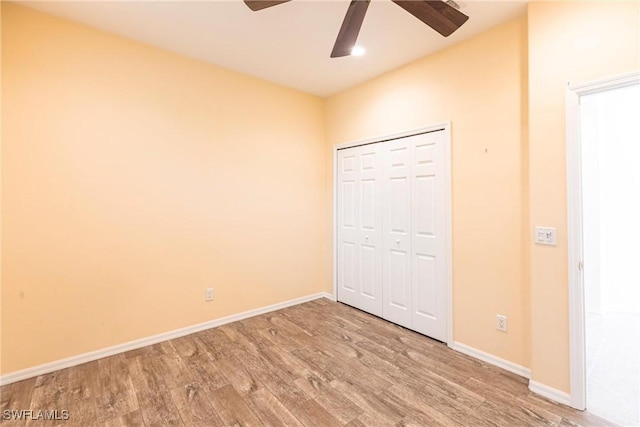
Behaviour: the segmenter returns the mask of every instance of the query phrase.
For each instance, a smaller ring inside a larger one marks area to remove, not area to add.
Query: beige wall
[[[189,59],[4,2],[2,12],[3,157],[2,162],[2,372],[6,373],[262,306],[328,290],[323,249],[328,238],[319,225],[324,223],[324,107],[321,99]],[[204,290],[214,286],[216,301],[204,303]]]
[[[529,60],[530,192],[531,225],[554,226],[558,231],[558,247],[531,246],[531,303],[532,321],[531,334],[532,346],[531,359],[532,379],[562,391],[569,392],[569,349],[567,235],[565,129],[565,92],[567,83],[578,84],[640,69],[639,43],[640,2],[537,2],[529,4]]]
[[[3,123],[2,114],[2,59],[1,48],[0,51],[0,296],[1,298],[2,282],[2,237],[2,196],[1,198],[2,190],[2,121]],[[2,309],[2,304],[0,300],[0,373],[3,371],[1,370],[2,364],[2,353],[1,349],[2,345],[2,326],[3,322]],[[0,48],[2,45],[2,7],[0,7]]]
[[[327,120],[328,160],[333,145],[422,127],[452,120],[453,265],[454,340],[498,356],[520,365],[529,366],[529,297],[523,228],[528,212],[523,195],[523,183],[526,179],[526,153],[523,148],[527,138],[526,123],[526,21],[524,17],[495,28],[477,37],[329,98],[327,102]],[[498,332],[495,327],[495,313],[508,315],[509,333]]]

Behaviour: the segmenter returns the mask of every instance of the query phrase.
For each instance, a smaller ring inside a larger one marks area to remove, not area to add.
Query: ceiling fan
[[[451,5],[452,1],[432,0],[391,0],[396,4],[432,28],[445,37],[449,36],[467,21],[469,17]],[[367,10],[370,0],[352,0],[350,4],[331,53],[331,58],[349,56],[355,44]],[[244,0],[245,4],[254,12],[260,10],[290,1],[291,0]]]

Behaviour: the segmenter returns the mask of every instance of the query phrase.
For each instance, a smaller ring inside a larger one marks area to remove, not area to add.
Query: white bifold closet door
[[[343,302],[378,316],[382,316],[382,209],[381,183],[382,169],[380,156],[381,148],[380,144],[371,144],[338,151],[339,180],[337,191],[338,204],[340,208],[337,219],[338,233],[338,271],[337,278],[340,297]]]
[[[446,189],[445,174],[449,170],[445,164],[444,131],[437,131],[338,151],[338,300],[434,338],[445,341],[447,332],[446,281],[447,268],[446,237],[447,230],[446,211]]]

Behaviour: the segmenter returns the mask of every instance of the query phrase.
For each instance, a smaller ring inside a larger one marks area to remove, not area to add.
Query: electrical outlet
[[[496,317],[496,329],[506,332],[507,330],[507,317],[503,315],[497,314]]]
[[[206,290],[205,297],[205,301],[212,301],[214,298],[214,289],[212,288],[207,288]]]

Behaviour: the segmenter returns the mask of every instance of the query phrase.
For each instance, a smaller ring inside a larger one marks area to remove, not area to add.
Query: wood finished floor
[[[69,421],[0,421],[1,426],[246,426],[257,425],[280,426],[500,426],[603,426],[611,424],[593,415],[550,402],[529,392],[526,379],[451,350],[443,344],[342,304],[321,299],[27,380],[1,387],[1,409],[69,410]]]

